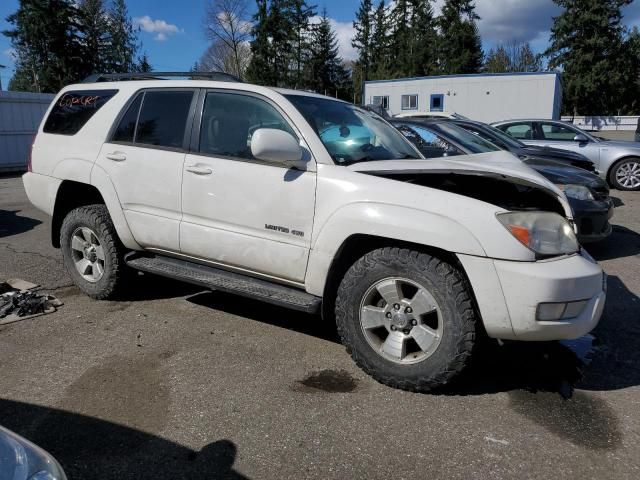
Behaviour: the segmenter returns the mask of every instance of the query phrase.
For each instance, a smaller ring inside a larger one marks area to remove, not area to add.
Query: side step
[[[125,256],[125,261],[128,266],[134,269],[187,282],[211,289],[232,293],[256,299],[277,305],[309,313],[318,313],[321,305],[321,298],[297,289],[244,275],[230,272],[220,269],[166,256],[142,254],[138,252],[131,252]]]

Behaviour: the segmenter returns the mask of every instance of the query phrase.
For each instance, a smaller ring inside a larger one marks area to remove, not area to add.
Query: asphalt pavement
[[[58,459],[71,479],[320,479],[523,478],[638,479],[640,470],[640,193],[612,192],[617,204],[612,238],[587,248],[609,274],[609,291],[604,317],[593,335],[572,343],[516,344],[487,348],[457,384],[441,394],[413,394],[381,386],[359,370],[336,339],[335,327],[317,317],[142,274],[123,300],[96,302],[81,294],[64,271],[59,251],[50,246],[49,219],[29,204],[18,177],[0,177],[0,279],[19,278],[36,283],[65,302],[56,313],[0,327],[0,423],[44,447]]]

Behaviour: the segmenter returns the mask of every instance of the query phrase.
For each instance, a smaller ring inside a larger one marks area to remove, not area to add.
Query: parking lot
[[[380,385],[361,372],[338,342],[334,327],[316,317],[147,275],[120,301],[94,302],[80,293],[65,273],[59,251],[50,246],[48,218],[28,203],[19,177],[0,177],[0,280],[17,277],[39,284],[65,303],[56,313],[0,327],[0,423],[42,446],[58,459],[71,479],[116,479],[309,478],[640,478],[640,194],[612,191],[616,201],[613,235],[605,242],[587,248],[609,274],[609,292],[604,317],[593,336],[572,343],[514,344],[486,349],[460,381],[442,394],[411,394]]]

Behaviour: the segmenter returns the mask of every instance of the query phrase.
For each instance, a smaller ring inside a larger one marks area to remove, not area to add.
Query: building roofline
[[[493,77],[525,76],[548,75],[553,75],[559,77],[562,75],[558,72],[517,72],[513,73],[489,73],[467,74],[441,75],[431,76],[411,77],[383,80],[371,80],[363,82],[366,84],[387,83],[404,82],[409,81],[438,79],[459,78]]]

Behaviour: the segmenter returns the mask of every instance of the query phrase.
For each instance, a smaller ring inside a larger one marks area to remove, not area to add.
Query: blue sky
[[[207,0],[181,0],[177,1],[151,0],[127,0],[130,13],[141,28],[140,38],[155,70],[188,70],[206,49],[207,42],[203,32],[202,22]],[[531,42],[534,49],[540,52],[546,48],[553,15],[557,15],[559,10],[551,0],[476,0],[477,11],[481,18],[479,25],[485,50],[499,43],[514,40]],[[319,8],[326,7],[338,36],[342,56],[348,59],[353,57],[354,52],[350,45],[353,18],[360,0],[315,0]],[[8,66],[0,74],[5,89],[12,72],[13,63],[8,39],[0,34],[0,64]],[[10,27],[4,19],[17,9],[19,0],[0,0],[0,31]],[[640,0],[636,0],[633,4],[625,9],[625,25],[640,25]],[[436,11],[445,0],[435,0]],[[254,6],[254,0],[248,0],[250,7]]]

